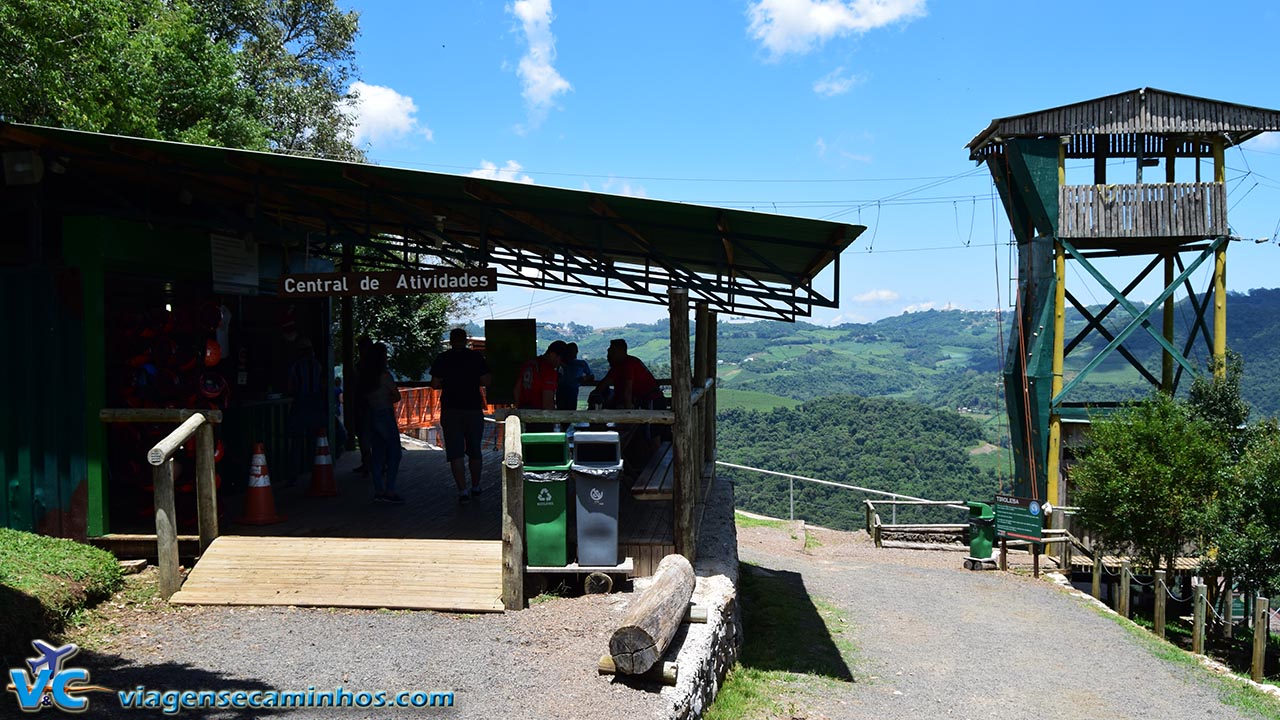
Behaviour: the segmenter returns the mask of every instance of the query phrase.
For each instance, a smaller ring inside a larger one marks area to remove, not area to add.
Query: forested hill
[[[988,414],[1000,412],[1000,336],[1010,342],[1010,314],[1004,313],[1001,324],[995,311],[931,310],[904,314],[871,323],[827,327],[798,322],[720,323],[718,335],[719,375],[723,388],[741,392],[728,394],[728,401],[750,407],[774,407],[838,393],[907,399],[932,407]],[[1243,393],[1259,415],[1280,416],[1280,289],[1255,289],[1246,294],[1231,293],[1228,303],[1228,345],[1245,359]],[[584,357],[602,373],[606,346],[612,337],[626,337],[632,352],[661,374],[669,372],[668,326],[666,321],[600,330],[584,325],[539,325],[539,346],[556,339],[578,341]],[[1119,400],[1144,396],[1150,389],[1116,353],[1083,383],[1076,400]],[[1158,346],[1141,330],[1126,345],[1158,372]],[[1069,376],[1101,347],[1096,333],[1066,359]],[[1183,302],[1176,311],[1177,345],[1181,345],[1193,325],[1191,309]],[[1124,310],[1115,310],[1105,323],[1116,333],[1129,318]],[[1071,311],[1066,332],[1070,338],[1085,326],[1082,317]],[[1198,340],[1192,351],[1192,362],[1204,367],[1206,344]]]
[[[971,462],[970,449],[981,443],[983,431],[977,422],[952,412],[923,408],[907,401],[841,395],[810,400],[795,408],[778,408],[768,412],[734,409],[721,412],[718,441],[719,459],[734,463],[932,499],[989,499],[998,489],[998,481],[994,470],[981,471]],[[862,526],[864,494],[840,488],[796,482],[796,516],[827,527],[851,529]],[[718,472],[734,478],[737,507],[777,517],[789,517],[788,479],[721,468]],[[962,522],[963,513],[949,512],[950,522]],[[922,515],[903,511],[899,519]]]

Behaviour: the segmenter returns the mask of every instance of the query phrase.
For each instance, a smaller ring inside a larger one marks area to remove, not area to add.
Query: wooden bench
[[[672,443],[665,440],[650,458],[631,485],[632,496],[638,500],[672,500],[674,479]]]

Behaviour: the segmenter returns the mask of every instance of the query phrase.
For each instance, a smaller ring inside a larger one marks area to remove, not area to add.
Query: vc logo
[[[109,691],[108,688],[86,685],[90,680],[90,672],[81,668],[64,668],[64,663],[78,652],[78,646],[71,644],[56,648],[40,640],[36,640],[32,643],[39,655],[26,661],[31,673],[24,669],[15,667],[9,670],[10,681],[6,689],[16,695],[20,709],[25,712],[37,712],[45,708],[54,707],[67,712],[84,712],[90,704],[86,698],[78,697],[76,693],[88,691]]]

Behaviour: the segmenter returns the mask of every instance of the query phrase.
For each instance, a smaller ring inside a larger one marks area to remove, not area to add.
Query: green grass
[[[788,522],[781,520],[762,519],[751,517],[735,512],[735,524],[739,527],[745,528],[756,527],[763,527],[783,529],[787,526]]]
[[[121,574],[117,561],[110,553],[73,541],[0,528],[0,619],[0,655],[19,654],[30,651],[29,641],[60,632],[69,618],[84,606],[108,597],[121,585]]]
[[[795,408],[801,401],[756,391],[738,390],[727,388],[722,388],[717,391],[717,406],[721,409],[738,408],[746,410],[770,410],[776,407]]]
[[[1158,638],[1144,627],[1110,612],[1094,607],[1095,612],[1111,619],[1141,646],[1158,659],[1184,668],[1191,673],[1195,673],[1217,691],[1220,701],[1258,717],[1270,720],[1280,720],[1280,700],[1259,691],[1239,677],[1232,675],[1221,676],[1202,666],[1196,656],[1167,641]],[[1171,624],[1166,626],[1168,631],[1174,629]]]
[[[811,551],[823,546],[823,544],[814,534],[810,533],[806,530],[805,535],[805,542],[804,546],[806,551]]]
[[[856,657],[854,645],[847,637],[848,622],[837,608],[808,596],[801,581],[794,574],[765,571],[744,563],[740,572],[739,598],[742,609],[745,639],[739,663],[731,670],[714,702],[705,715],[708,720],[753,719],[804,716],[797,711],[801,691],[816,684],[851,682],[853,677],[850,667]]]

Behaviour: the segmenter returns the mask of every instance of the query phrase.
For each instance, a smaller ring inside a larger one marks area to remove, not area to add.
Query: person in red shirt
[[[598,383],[593,395],[595,401],[610,409],[653,409],[663,397],[662,393],[655,378],[641,360],[626,353],[628,349],[625,339],[618,338],[611,341],[606,355],[611,369]]]
[[[559,382],[558,370],[561,365],[566,346],[563,341],[555,341],[549,345],[544,353],[525,362],[519,369],[513,395],[516,400],[516,407],[522,409],[536,409],[555,410],[555,397]],[[539,432],[548,428],[543,424],[529,424],[529,432]]]

